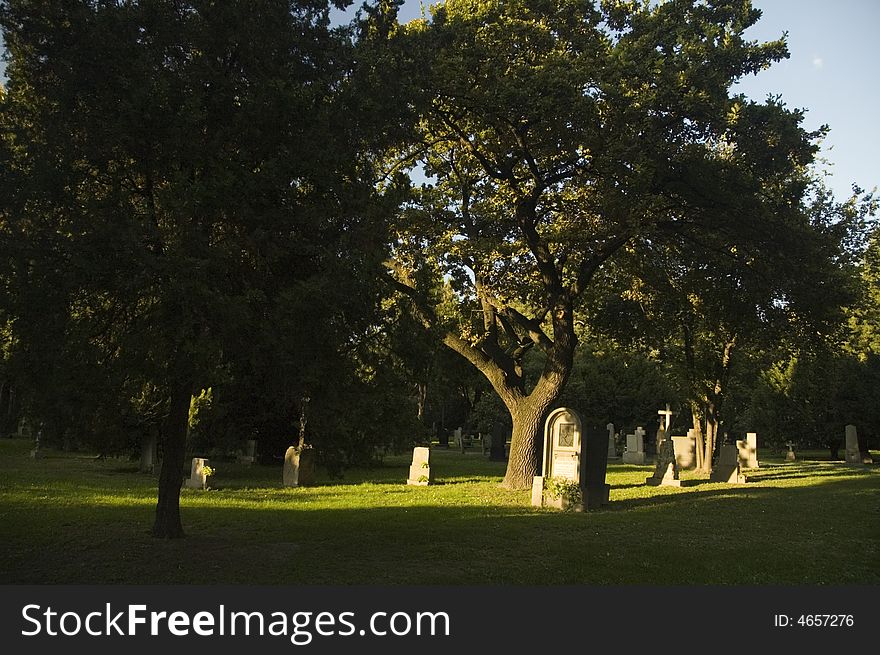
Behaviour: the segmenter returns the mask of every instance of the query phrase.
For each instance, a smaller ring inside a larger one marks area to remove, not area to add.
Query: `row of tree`
[[[434,8],[432,19],[397,24],[397,2],[366,3],[349,25],[333,27],[327,0],[73,0],[64,3],[0,0],[8,79],[0,97],[0,324],[4,333],[0,413],[41,422],[48,437],[124,451],[143,434],[158,429],[164,454],[154,535],[180,537],[179,487],[188,433],[205,447],[257,436],[266,450],[281,452],[304,425],[323,462],[334,469],[371,459],[377,446],[400,447],[467,420],[482,431],[503,420],[513,431],[505,486],[527,488],[535,471],[543,416],[563,398],[599,421],[628,421],[646,406],[677,396],[701,436],[701,463],[709,467],[720,427],[747,421],[781,439],[807,435],[819,442],[841,418],[876,429],[878,419],[867,412],[879,370],[877,233],[867,247],[875,206],[871,195],[836,202],[816,180],[812,167],[822,133],[803,130],[801,112],[731,94],[731,84],[787,55],[784,42],[753,43],[742,35],[761,15],[745,0],[650,3],[448,0]]]

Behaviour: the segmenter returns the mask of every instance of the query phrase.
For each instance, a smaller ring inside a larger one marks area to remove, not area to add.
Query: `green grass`
[[[580,514],[530,508],[528,491],[512,492],[499,488],[505,464],[490,462],[476,453],[432,452],[432,467],[437,484],[426,487],[405,486],[409,457],[388,458],[383,468],[347,471],[342,481],[318,477],[318,487],[281,489],[281,467],[245,466],[215,460],[214,491],[183,490],[180,498],[186,539],[161,542],[149,536],[155,504],[155,477],[136,472],[136,463],[49,451],[40,461],[28,457],[31,441],[1,440],[0,451],[0,583],[78,583],[419,584],[875,584],[880,582],[880,467],[854,467],[815,459],[788,464],[780,458],[764,460],[745,485],[714,484],[686,471],[682,489],[643,486],[652,467],[611,465],[608,475],[612,504],[605,510]]]

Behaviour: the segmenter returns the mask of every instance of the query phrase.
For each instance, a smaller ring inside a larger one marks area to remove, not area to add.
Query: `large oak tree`
[[[778,215],[764,193],[773,178],[784,184],[791,169],[807,165],[815,153],[814,136],[800,128],[801,115],[773,102],[755,104],[731,93],[732,83],[788,55],[783,40],[756,44],[742,34],[761,17],[747,0],[588,3],[576,0],[449,0],[434,8],[432,21],[414,21],[392,36],[412,105],[419,114],[418,135],[400,154],[400,162],[420,161],[430,181],[401,214],[389,272],[399,291],[410,299],[424,324],[439,332],[444,343],[483,372],[512,415],[513,433],[505,487],[527,488],[536,469],[542,420],[567,382],[576,346],[575,310],[600,269],[623,248],[636,249],[684,234],[715,233],[767,241],[795,215]],[[522,362],[531,350],[544,359],[541,373],[529,380]],[[456,292],[452,299],[431,294],[440,276],[451,280]]]

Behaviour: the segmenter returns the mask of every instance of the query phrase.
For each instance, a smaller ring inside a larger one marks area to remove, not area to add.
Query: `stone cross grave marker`
[[[193,458],[191,464],[191,474],[189,478],[185,480],[185,486],[188,488],[202,489],[203,491],[207,486],[207,476],[204,469],[209,465],[209,460],[205,458]]]
[[[793,442],[790,441],[786,443],[789,449],[785,456],[785,460],[789,462],[796,461],[796,455],[793,449]]]
[[[314,449],[310,448],[299,449],[291,445],[285,452],[282,474],[282,486],[287,487],[293,487],[308,486],[314,483],[314,472],[315,468]]]
[[[415,447],[413,450],[413,456],[411,465],[409,471],[409,476],[407,480],[407,485],[426,486],[430,484],[432,480],[430,465],[430,448],[426,447]]]
[[[741,468],[746,469],[752,469],[759,468],[757,456],[757,434],[753,432],[749,432],[744,440],[737,440],[736,443],[740,460]]]
[[[710,481],[714,482],[733,483],[746,483],[746,477],[741,471],[739,452],[737,446],[733,445],[722,445],[720,448],[718,464],[713,468],[710,477]]]
[[[645,463],[645,454],[644,441],[645,431],[640,425],[636,430],[634,434],[626,434],[626,448],[622,458],[624,464],[636,464],[640,465]]]
[[[667,437],[665,430],[662,425],[658,429],[657,435],[658,447],[657,461],[654,473],[651,477],[646,478],[646,484],[653,486],[671,486],[680,487],[679,470],[674,451],[674,446],[671,437]]]
[[[670,408],[670,406],[667,402],[665,410],[658,410],[658,415],[664,415],[663,423],[661,425],[666,434],[669,434],[671,424],[671,420],[673,413]]]
[[[608,442],[607,459],[620,459],[617,455],[616,449],[615,436],[615,428],[614,423],[609,422],[606,426],[606,428],[608,431]]]

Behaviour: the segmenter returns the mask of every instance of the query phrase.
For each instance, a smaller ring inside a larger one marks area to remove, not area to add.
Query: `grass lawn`
[[[606,510],[577,514],[531,508],[528,491],[510,492],[498,487],[505,468],[473,452],[433,451],[432,466],[437,484],[427,487],[406,487],[409,457],[389,457],[382,468],[347,471],[343,480],[318,477],[318,487],[281,489],[281,466],[248,466],[211,461],[217,471],[210,491],[182,490],[181,503],[186,539],[162,542],[149,536],[155,504],[156,477],[137,473],[137,463],[119,459],[97,461],[83,455],[44,450],[45,459],[30,459],[31,441],[0,439],[0,583],[404,584],[877,584],[880,580],[880,467],[853,467],[816,458],[789,464],[760,454],[761,464],[745,485],[718,485],[685,471],[686,486],[679,489],[643,486],[651,466],[610,465],[611,505]]]

